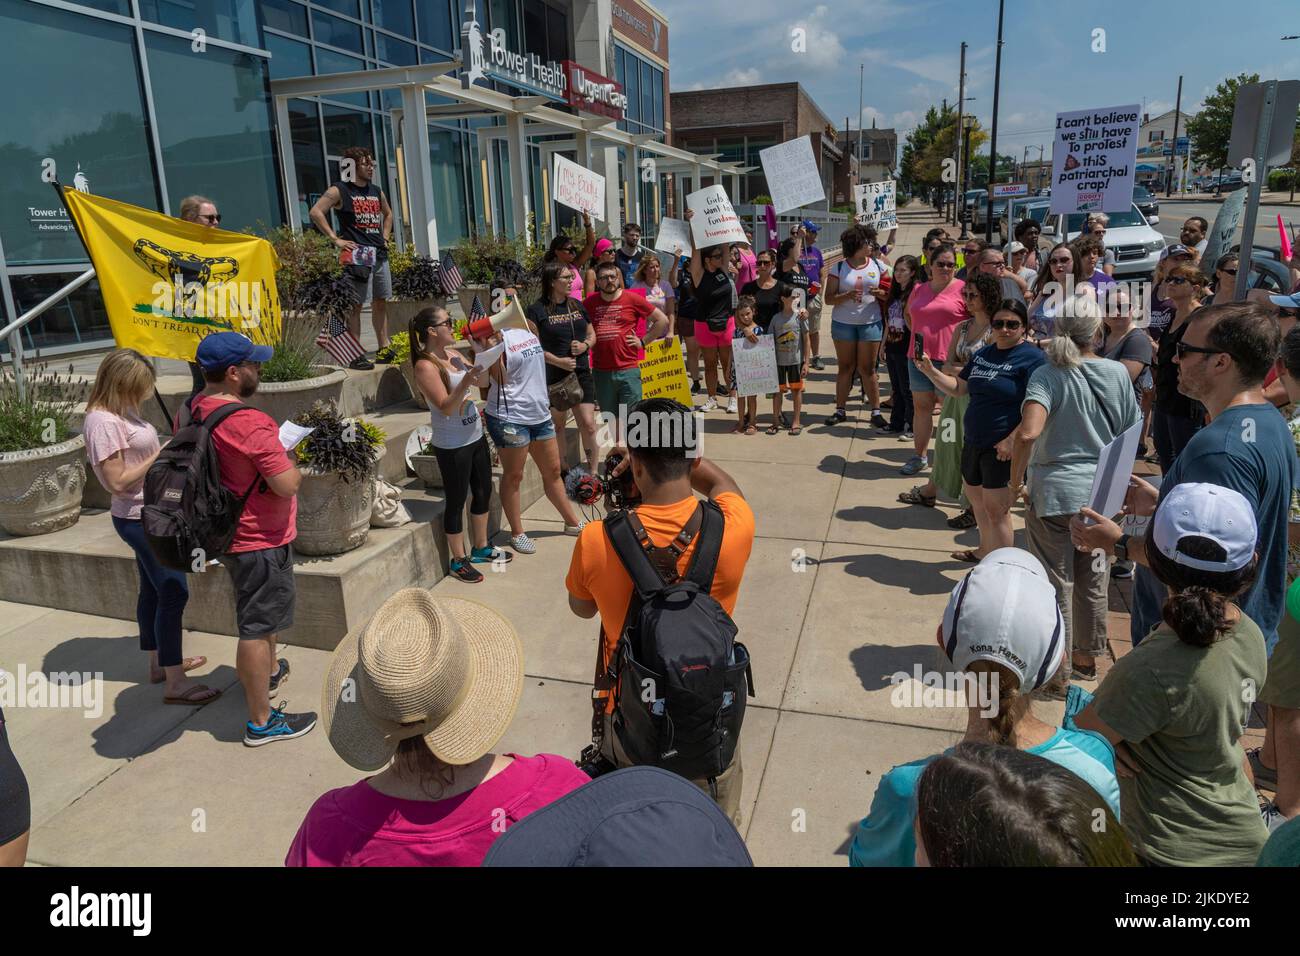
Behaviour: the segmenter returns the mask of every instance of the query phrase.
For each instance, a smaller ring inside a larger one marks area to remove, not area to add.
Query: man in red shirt
[[[296,495],[303,476],[280,443],[278,425],[265,412],[250,408],[231,415],[216,428],[211,439],[219,460],[222,486],[239,496],[248,495],[230,549],[219,559],[231,575],[234,586],[239,637],[236,667],[246,698],[249,716],[243,741],[248,747],[303,736],[316,725],[316,713],[289,714],[270,706],[270,699],[289,674],[288,660],[280,659],[274,673],[277,634],[293,623],[295,588],[290,543],[296,535]],[[271,357],[272,348],[258,345],[237,332],[217,332],[202,339],[195,356],[207,386],[190,401],[191,411],[204,417],[224,404],[251,397],[260,383],[260,365]]]
[[[597,269],[596,291],[583,302],[588,318],[596,333],[596,345],[591,354],[591,363],[598,405],[603,413],[617,417],[621,405],[628,408],[641,400],[642,394],[639,362],[644,359],[644,344],[666,336],[669,322],[663,311],[649,303],[644,296],[629,293],[620,287],[620,270],[613,262],[601,264]],[[647,321],[647,331],[643,339],[636,334],[637,323],[643,319]]]

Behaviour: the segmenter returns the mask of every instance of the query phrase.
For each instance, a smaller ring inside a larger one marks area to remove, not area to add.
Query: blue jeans
[[[913,424],[913,402],[908,369],[909,361],[906,351],[890,351],[887,347],[886,358],[892,401],[889,423],[890,429],[897,432],[911,429]]]
[[[160,667],[182,665],[182,616],[189,597],[187,579],[184,573],[163,567],[151,552],[140,521],[112,516],[112,523],[118,534],[135,552],[140,581],[136,613],[140,634],[140,650],[158,652]]]
[[[1156,408],[1152,412],[1151,432],[1162,475],[1167,474],[1178,456],[1194,435],[1203,425],[1204,420],[1180,415],[1169,415]]]

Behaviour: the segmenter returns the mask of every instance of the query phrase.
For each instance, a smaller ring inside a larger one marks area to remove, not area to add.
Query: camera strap
[[[641,548],[666,584],[673,584],[682,577],[677,567],[680,559],[689,547],[702,526],[704,509],[702,505],[697,504],[697,508],[682,528],[667,545],[660,547],[653,544],[648,533],[634,510],[626,511],[627,526],[635,537],[637,545]]]

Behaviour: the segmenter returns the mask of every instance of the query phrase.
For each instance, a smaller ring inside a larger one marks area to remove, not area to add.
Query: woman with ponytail
[[[1250,588],[1256,578],[1258,529],[1252,507],[1240,492],[1212,484],[1185,483],[1175,486],[1161,502],[1151,520],[1144,543],[1147,565],[1169,592],[1162,610],[1163,625],[1114,664],[1088,707],[1076,718],[1079,726],[1102,733],[1115,747],[1119,763],[1122,822],[1142,862],[1162,866],[1250,866],[1257,860],[1268,834],[1239,742],[1268,667],[1263,633],[1233,600]]]
[[[1063,627],[1054,589],[1041,564],[1024,550],[1005,548],[992,552],[954,588],[935,638],[954,667],[957,676],[968,706],[968,722],[963,742],[1015,748],[1044,758],[1072,772],[1092,787],[1094,803],[1119,817],[1119,794],[1112,748],[1101,736],[1074,728],[1070,717],[1087,703],[1087,694],[1077,690],[1067,705],[1065,727],[1056,727],[1039,720],[1031,710],[1030,695],[1054,675],[1064,657]],[[917,784],[928,765],[945,755],[938,754],[892,768],[879,782],[868,817],[861,821],[850,849],[851,866],[914,866],[916,851],[914,828]],[[892,702],[897,706],[918,706],[924,686],[902,673],[895,675]]]
[[[1043,563],[1056,590],[1064,620],[1067,652],[1060,677],[1049,690],[1050,696],[1064,697],[1064,684],[1071,678],[1096,680],[1096,657],[1106,651],[1109,566],[1072,547],[1069,520],[1088,503],[1100,453],[1105,446],[1142,419],[1127,370],[1121,363],[1097,356],[1092,347],[1101,326],[1100,306],[1092,299],[1076,298],[1055,322],[1052,334],[1043,346],[1049,362],[1033,371],[1026,389],[1021,420],[1014,434],[1011,479],[1014,500],[1027,490],[1026,539],[1028,550]]]

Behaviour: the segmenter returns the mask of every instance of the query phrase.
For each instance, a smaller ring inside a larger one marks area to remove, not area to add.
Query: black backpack
[[[252,407],[234,401],[220,406],[205,417],[197,417],[188,404],[183,405],[176,432],[147,471],[144,482],[144,504],[141,517],[144,532],[153,555],[167,568],[188,572],[203,571],[207,561],[224,555],[233,540],[245,504],[261,477],[257,478],[241,498],[222,486],[219,460],[211,433],[229,416]]]
[[[723,538],[724,517],[718,505],[706,500],[671,544],[664,548],[654,548],[634,511],[614,512],[602,524],[634,585],[633,594],[608,676],[618,679],[612,727],[627,756],[634,764],[657,766],[690,779],[714,779],[725,771],[734,758],[748,697],[754,695],[750,658],[745,646],[735,640],[738,628],[710,592]],[[684,578],[678,579],[676,563],[698,529],[699,540]]]

